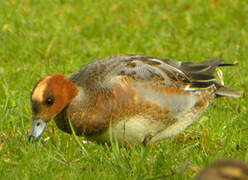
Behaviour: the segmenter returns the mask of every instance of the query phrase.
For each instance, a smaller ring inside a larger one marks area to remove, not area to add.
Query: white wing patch
[[[146,101],[153,102],[158,105],[164,110],[169,110],[171,114],[173,114],[174,117],[177,117],[186,112],[190,110],[195,104],[197,100],[197,98],[195,94],[190,92],[187,94],[166,94],[165,92],[157,91],[159,90],[156,91],[149,87],[145,87],[140,84],[139,86],[138,84],[140,95],[142,98],[142,100]]]

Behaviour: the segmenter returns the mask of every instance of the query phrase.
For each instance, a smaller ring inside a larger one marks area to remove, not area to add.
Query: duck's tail
[[[191,79],[191,84],[190,88],[193,89],[205,89],[210,88],[214,86],[216,87],[216,89],[215,93],[217,97],[225,96],[234,97],[239,97],[241,96],[241,92],[225,87],[223,78],[222,73],[218,68],[218,67],[229,66],[233,66],[237,65],[237,63],[231,64],[222,64],[223,60],[224,59],[214,59],[212,60],[206,61],[198,63],[191,63],[187,62],[181,64],[180,69],[186,73]],[[216,71],[221,83],[217,82],[216,78],[214,74]]]

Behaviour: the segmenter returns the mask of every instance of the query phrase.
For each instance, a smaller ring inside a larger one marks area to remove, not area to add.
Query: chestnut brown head
[[[39,80],[36,84],[32,91],[31,98],[32,111],[33,121],[32,129],[28,137],[29,141],[33,136],[37,141],[42,134],[48,122],[65,108],[77,94],[77,89],[75,85],[69,80],[62,75],[58,74],[51,74]]]

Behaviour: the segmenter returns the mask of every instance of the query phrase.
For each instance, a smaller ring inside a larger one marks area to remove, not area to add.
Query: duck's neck
[[[63,131],[70,134],[72,133],[68,119],[67,114],[66,116],[66,111],[67,107],[65,107],[54,119],[55,122],[58,128]]]

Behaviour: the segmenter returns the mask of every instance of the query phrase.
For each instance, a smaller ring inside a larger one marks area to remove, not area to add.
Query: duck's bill
[[[41,119],[33,119],[32,125],[32,129],[28,137],[28,141],[29,141],[33,138],[37,141],[41,136],[44,131],[46,126],[46,122],[45,122]]]

